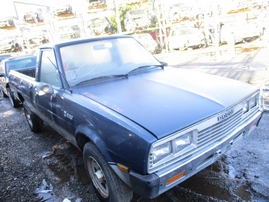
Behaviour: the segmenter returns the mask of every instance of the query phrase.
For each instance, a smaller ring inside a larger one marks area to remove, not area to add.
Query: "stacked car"
[[[88,0],[83,4],[80,5],[72,4],[72,1],[61,1],[57,0],[51,5],[47,5],[47,8],[37,8],[33,9],[29,7],[29,11],[23,13],[20,20],[10,17],[0,18],[0,30],[6,30],[15,29],[20,31],[30,27],[37,27],[41,31],[46,29],[49,36],[49,41],[67,40],[74,38],[107,35],[123,32],[125,34],[144,34],[149,33],[152,35],[159,33],[161,41],[158,37],[153,38],[161,48],[169,48],[170,50],[196,48],[217,44],[216,40],[219,40],[219,45],[226,44],[230,44],[234,45],[243,42],[247,42],[260,37],[268,33],[269,28],[267,23],[269,14],[265,7],[257,2],[251,1],[240,1],[228,0],[229,5],[211,0],[203,3],[192,0],[188,1],[176,0],[166,2],[159,0],[118,0],[115,6],[114,1],[102,0]],[[0,52],[4,53],[7,52],[20,51],[20,46],[15,46],[9,34],[2,38]],[[38,36],[34,37],[30,36],[35,34],[29,34],[29,36],[22,36],[26,45],[36,47],[48,40]],[[194,25],[182,28],[187,23],[191,23]]]
[[[171,30],[169,35],[168,38],[168,46],[169,50],[185,50],[189,48],[195,48],[206,47],[206,39],[203,33],[197,28],[186,25],[186,26],[175,27]]]
[[[114,29],[111,23],[107,17],[103,16],[104,17],[95,17],[90,19],[87,23],[87,36],[94,36],[104,34],[112,34],[114,30]]]
[[[145,10],[139,9],[135,9],[137,10],[131,10],[126,12],[125,16],[124,23],[125,30],[129,32],[133,32],[138,29],[144,29],[149,27],[150,23],[147,12]]]
[[[1,29],[5,28],[14,27],[14,22],[12,17],[8,16],[6,17],[1,17],[0,20],[0,28],[3,28]]]

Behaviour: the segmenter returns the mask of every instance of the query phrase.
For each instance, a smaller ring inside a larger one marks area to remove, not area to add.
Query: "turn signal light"
[[[118,168],[123,171],[127,173],[129,172],[128,166],[127,168],[126,166],[119,164],[117,164]]]
[[[171,184],[176,181],[185,176],[186,172],[187,171],[184,171],[168,179],[166,183],[167,186]]]

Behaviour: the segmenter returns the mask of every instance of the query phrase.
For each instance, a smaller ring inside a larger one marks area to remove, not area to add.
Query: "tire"
[[[4,93],[2,89],[0,87],[0,96],[1,100],[4,99]]]
[[[94,189],[98,196],[101,201],[108,202],[127,202],[131,201],[133,194],[132,189],[123,182],[121,180],[114,172],[110,167],[100,152],[94,144],[90,142],[85,144],[83,151],[83,158],[86,171],[88,176],[91,180],[93,184]]]
[[[17,108],[21,106],[21,102],[15,99],[13,94],[9,88],[7,88],[8,97],[10,102],[13,107],[13,108]]]
[[[32,132],[40,132],[43,128],[43,122],[37,115],[33,114],[29,108],[25,103],[25,101],[23,104],[25,116],[26,118],[26,120]]]
[[[201,49],[202,47],[203,49],[207,47],[207,43],[206,39],[204,39],[201,45]]]
[[[3,90],[4,98],[8,98],[8,94],[6,94]]]

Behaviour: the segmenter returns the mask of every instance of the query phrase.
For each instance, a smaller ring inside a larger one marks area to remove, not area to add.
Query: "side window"
[[[51,50],[43,50],[42,52],[41,59],[40,74],[40,82],[48,83],[52,85],[57,87],[61,87],[62,86],[59,73],[55,66],[53,66],[57,64],[56,63],[54,52]]]

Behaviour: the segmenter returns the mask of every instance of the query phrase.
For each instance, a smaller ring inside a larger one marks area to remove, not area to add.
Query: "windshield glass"
[[[160,65],[159,61],[155,58],[143,47],[135,40],[132,38],[120,38],[116,39],[113,39],[76,44],[75,45],[62,47],[60,50],[62,61],[63,66],[67,80],[70,86],[74,86],[85,81],[91,80],[95,78],[106,76],[126,75],[129,72],[138,67],[143,66],[147,66]]]

